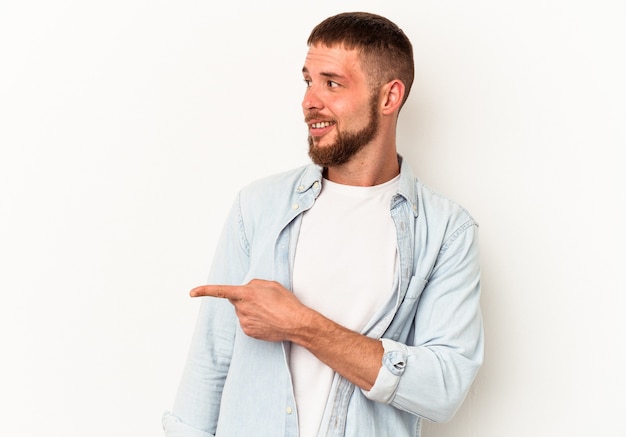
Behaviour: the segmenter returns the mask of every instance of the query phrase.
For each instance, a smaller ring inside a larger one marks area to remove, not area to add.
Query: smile
[[[334,124],[334,122],[330,122],[326,121],[325,122],[321,122],[313,123],[309,126],[314,129],[318,129],[330,126]]]

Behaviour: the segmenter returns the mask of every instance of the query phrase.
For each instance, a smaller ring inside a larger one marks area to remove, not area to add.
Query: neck
[[[387,152],[373,153],[365,149],[361,153],[357,153],[349,162],[340,166],[330,167],[325,169],[325,177],[334,182],[345,185],[362,186],[372,186],[381,184],[390,180],[397,176],[400,171],[396,148],[388,148]]]

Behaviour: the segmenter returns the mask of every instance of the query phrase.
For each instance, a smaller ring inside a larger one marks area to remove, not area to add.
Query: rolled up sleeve
[[[406,345],[384,338],[381,340],[384,350],[382,364],[374,384],[369,391],[363,390],[364,395],[371,400],[383,403],[390,403],[393,399],[397,389],[401,377],[405,370],[408,357],[408,349]]]
[[[383,360],[375,383],[369,391],[363,391],[364,396],[371,400],[391,405],[435,422],[443,422],[451,419],[465,398],[483,360],[484,338],[480,308],[480,273],[476,230],[476,226],[467,226],[462,228],[447,241],[420,297],[414,319],[404,321],[412,326],[408,336],[399,335],[398,342],[385,338],[381,339],[384,349]],[[388,334],[396,334],[393,327]]]
[[[214,435],[192,427],[184,423],[176,416],[167,411],[162,415],[162,424],[165,432],[168,437],[215,437]]]

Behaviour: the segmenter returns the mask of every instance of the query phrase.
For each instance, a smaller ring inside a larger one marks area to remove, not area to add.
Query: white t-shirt
[[[390,212],[390,204],[399,184],[399,176],[383,184],[371,187],[341,185],[324,179],[322,190],[313,208],[304,213],[296,250],[293,277],[293,291],[300,301],[337,323],[352,330],[360,332],[391,295],[394,279],[397,244],[396,231]],[[315,437],[317,433],[334,375],[334,371],[319,360],[305,348],[292,344],[290,356],[290,364],[298,414],[300,437]]]

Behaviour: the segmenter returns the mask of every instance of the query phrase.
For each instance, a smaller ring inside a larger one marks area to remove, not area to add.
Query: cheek
[[[347,109],[343,121],[353,129],[357,129],[362,128],[366,126],[370,123],[371,117],[371,107],[368,105],[360,105],[359,107]]]
[[[341,121],[345,123],[352,123],[358,120],[361,116],[361,111],[358,106],[344,102],[333,102],[328,105],[329,110]]]
[[[361,127],[367,124],[370,120],[371,108],[371,101],[367,98],[347,98],[343,96],[340,98],[335,95],[327,95],[325,101],[325,106],[329,113],[337,120],[339,125],[344,125],[349,129],[353,127]]]

